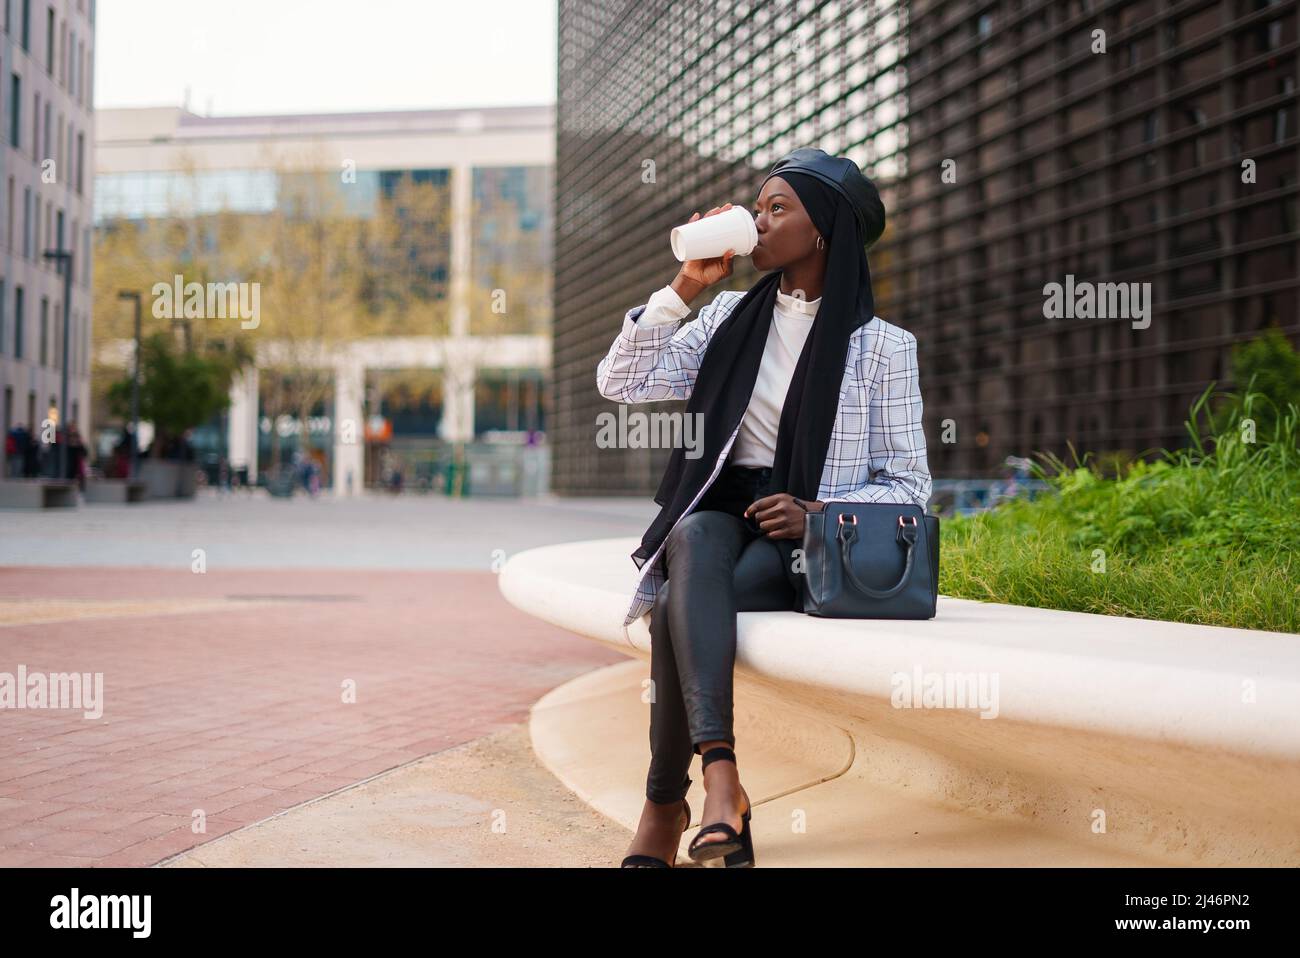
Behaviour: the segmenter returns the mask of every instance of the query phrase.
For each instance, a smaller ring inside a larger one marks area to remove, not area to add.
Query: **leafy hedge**
[[[1107,475],[1086,456],[1072,467],[1051,455],[1040,455],[1032,470],[1052,487],[1035,500],[1012,500],[980,515],[946,518],[942,525],[940,590],[946,595],[1027,606],[1300,633],[1300,410],[1290,401],[1282,409],[1262,393],[1215,394],[1213,382],[1193,404],[1187,426],[1190,441],[1186,449],[1162,452],[1157,461],[1136,460]]]

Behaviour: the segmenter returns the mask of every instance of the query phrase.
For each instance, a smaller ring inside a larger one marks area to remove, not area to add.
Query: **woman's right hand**
[[[688,260],[682,263],[678,275],[678,280],[684,280],[688,288],[698,292],[730,276],[732,272],[732,261],[735,254],[734,250],[728,250],[720,257]],[[733,204],[728,203],[723,206],[710,209],[704,216],[718,215],[732,208]],[[697,211],[688,222],[694,222],[701,217]]]

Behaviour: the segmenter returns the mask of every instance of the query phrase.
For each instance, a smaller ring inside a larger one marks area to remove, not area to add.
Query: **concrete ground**
[[[523,615],[501,599],[494,573],[512,552],[546,542],[638,534],[657,509],[649,500],[449,500],[439,497],[273,500],[263,495],[223,497],[204,491],[196,501],[94,506],[65,511],[0,511],[0,671],[104,673],[104,716],[88,719],[79,709],[0,709],[0,866],[152,865],[198,848],[176,864],[259,863],[378,864],[615,864],[631,833],[586,807],[536,763],[527,742],[527,711],[548,689],[624,657]],[[382,819],[362,821],[377,796],[385,797]]]
[[[527,723],[518,723],[464,744],[437,753],[201,845],[161,864],[168,867],[315,867],[386,866],[407,867],[611,867],[622,860],[632,836],[627,829],[585,804],[539,763],[532,750]]]
[[[189,570],[192,549],[203,548],[210,568],[333,568],[489,571],[514,552],[546,544],[623,535],[640,535],[659,509],[650,498],[449,499],[435,495],[375,495],[352,499],[316,498],[273,499],[261,491],[221,495],[204,489],[194,501],[158,501],[129,505],[96,504],[73,510],[0,510],[0,566],[144,566]]]
[[[524,614],[503,599],[495,576],[507,556],[539,544],[639,535],[656,510],[650,500],[448,500],[437,497],[277,500],[203,493],[195,502],[83,507],[65,512],[0,512],[0,673],[103,673],[103,716],[56,708],[0,709],[0,866],[450,866],[613,867],[627,851],[649,756],[641,684],[647,664]],[[863,788],[849,773],[858,760],[843,730],[798,722],[743,693],[736,701],[760,867],[935,865],[1153,864],[1140,856],[1117,854],[1100,843],[1065,843],[1008,823],[923,802],[903,789]],[[692,838],[704,804],[697,758],[692,773]]]

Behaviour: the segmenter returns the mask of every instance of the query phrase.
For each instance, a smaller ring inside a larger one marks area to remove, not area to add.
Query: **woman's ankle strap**
[[[736,764],[736,758],[734,750],[725,746],[718,746],[705,751],[702,755],[702,769],[707,768],[711,762],[719,760],[728,760]]]

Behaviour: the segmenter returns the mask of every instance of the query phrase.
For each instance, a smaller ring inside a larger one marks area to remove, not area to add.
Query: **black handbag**
[[[930,619],[936,615],[938,590],[939,520],[913,504],[827,502],[822,512],[807,513],[803,537],[804,579],[804,613],[814,616],[844,618]]]

